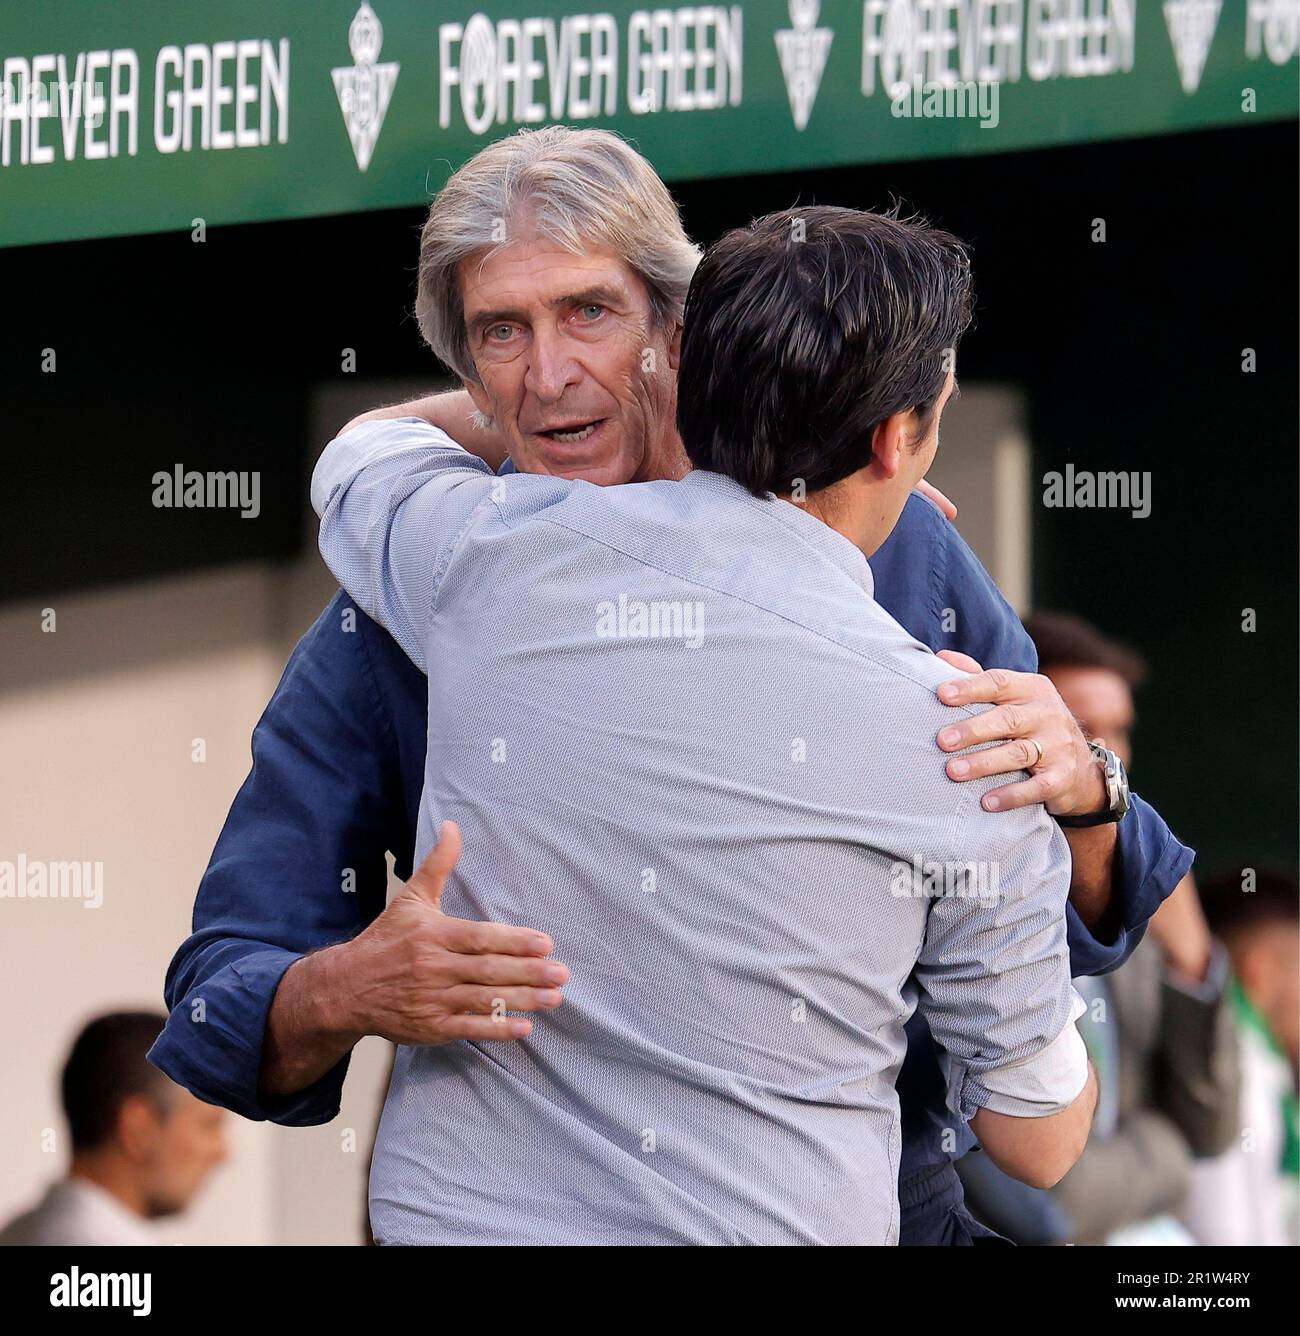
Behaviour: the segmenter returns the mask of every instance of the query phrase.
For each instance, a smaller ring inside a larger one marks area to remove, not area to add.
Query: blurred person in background
[[[1300,1058],[1300,887],[1294,874],[1248,869],[1215,877],[1204,886],[1205,907],[1213,933],[1225,943],[1231,961],[1230,1008],[1241,1046],[1240,1120],[1231,1145],[1221,1156],[1194,1166],[1189,1194],[1182,1218],[1198,1241],[1205,1244],[1296,1245],[1300,1240],[1300,1139],[1297,1134],[1297,1070]]]
[[[73,1154],[67,1175],[51,1185],[39,1203],[0,1230],[0,1245],[156,1245],[159,1241],[147,1223],[185,1211],[214,1167],[227,1157],[226,1111],[198,1100],[147,1062],[145,1055],[162,1030],[167,1017],[155,1012],[116,1012],[91,1020],[78,1035],[62,1073],[61,1093]]]
[[[976,1214],[1020,1243],[1194,1243],[1173,1213],[1185,1199],[1197,1159],[1220,1154],[1236,1136],[1239,1074],[1236,1026],[1229,1000],[1228,953],[1213,939],[1189,873],[1151,919],[1148,936],[1121,969],[1105,976],[1074,981],[1090,1007],[1078,1023],[1099,1074],[1101,1093],[1091,1139],[1078,1163],[1051,1192],[1040,1192],[1007,1179],[983,1156],[966,1157],[961,1171]],[[1133,693],[1147,675],[1142,658],[1075,615],[1043,611],[1025,620],[1039,654],[1040,670],[1050,678],[1087,735],[1109,747],[1129,765],[1136,714]]]

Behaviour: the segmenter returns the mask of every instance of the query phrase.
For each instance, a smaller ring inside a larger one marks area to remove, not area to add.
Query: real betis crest
[[[788,7],[792,29],[778,30],[775,39],[796,130],[805,130],[820,86],[833,36],[832,29],[817,27],[821,0],[789,0]]]
[[[1188,94],[1194,93],[1199,84],[1221,11],[1221,0],[1166,0],[1163,9],[1183,89]]]
[[[370,5],[362,2],[349,28],[349,46],[355,65],[335,68],[331,73],[358,167],[362,172],[367,169],[387,110],[400,67],[398,62],[377,64],[383,37],[382,25]]]

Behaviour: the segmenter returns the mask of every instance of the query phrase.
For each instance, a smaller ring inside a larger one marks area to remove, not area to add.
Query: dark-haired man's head
[[[941,412],[955,388],[955,353],[971,315],[971,276],[966,250],[955,238],[920,221],[820,205],[773,214],[728,234],[710,249],[695,272],[687,298],[679,367],[677,415],[680,435],[693,466],[730,476],[758,497],[771,493],[801,502],[871,554],[892,529],[913,486],[923,477],[935,455]]]
[[[1025,620],[1025,627],[1037,649],[1040,671],[1052,680],[1065,703],[1091,737],[1103,739],[1106,745],[1117,753],[1126,766],[1130,765],[1135,711],[1133,693],[1146,677],[1147,667],[1141,656],[1125,645],[1107,637],[1082,618],[1068,613],[1047,611],[1034,613]]]
[[[1295,1067],[1300,1067],[1300,885],[1294,873],[1255,867],[1248,876],[1238,870],[1213,876],[1199,885],[1209,929],[1226,945],[1237,978]]]
[[[76,1038],[62,1073],[61,1092],[72,1144],[72,1174],[96,1181],[141,1215],[151,1219],[184,1211],[210,1171],[227,1154],[224,1110],[203,1103],[147,1062],[146,1055],[164,1026],[167,1017],[153,1012],[117,1012],[98,1017],[87,1024]]]

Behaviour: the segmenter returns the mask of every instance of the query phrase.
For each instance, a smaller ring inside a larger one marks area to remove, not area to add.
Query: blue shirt
[[[340,592],[299,643],[253,736],[253,768],[234,802],[198,892],[192,935],[181,945],[166,975],[170,1020],[149,1058],[181,1085],[244,1116],[295,1126],[322,1124],[337,1115],[347,1059],[307,1089],[282,1098],[262,1099],[256,1088],[266,1014],[284,970],[304,953],[352,937],[383,909],[386,886],[385,851],[392,851],[398,876],[410,875],[425,757],[427,682],[392,639]],[[958,649],[988,666],[1031,672],[1037,667],[1032,642],[956,529],[926,500],[913,496],[893,534],[871,560],[876,600],[930,649]],[[1193,857],[1150,806],[1137,797],[1120,826],[1114,885],[1120,926],[1113,941],[1097,941],[1068,907],[1066,925],[1073,974],[1096,974],[1116,968],[1136,946],[1151,915],[1189,868]],[[943,1137],[952,1125],[943,1073],[922,1017],[908,1022],[908,1051],[898,1083],[904,1130],[900,1174],[904,1180],[964,1152],[971,1143],[963,1130],[954,1151]],[[352,869],[351,891],[340,892],[340,869]],[[945,757],[934,747],[934,765],[941,770]]]

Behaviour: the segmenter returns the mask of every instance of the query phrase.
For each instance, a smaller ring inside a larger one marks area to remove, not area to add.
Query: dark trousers
[[[977,1222],[966,1210],[961,1182],[953,1165],[947,1162],[917,1174],[900,1185],[900,1246],[972,1246],[981,1245],[1014,1246],[1010,1241]]]

